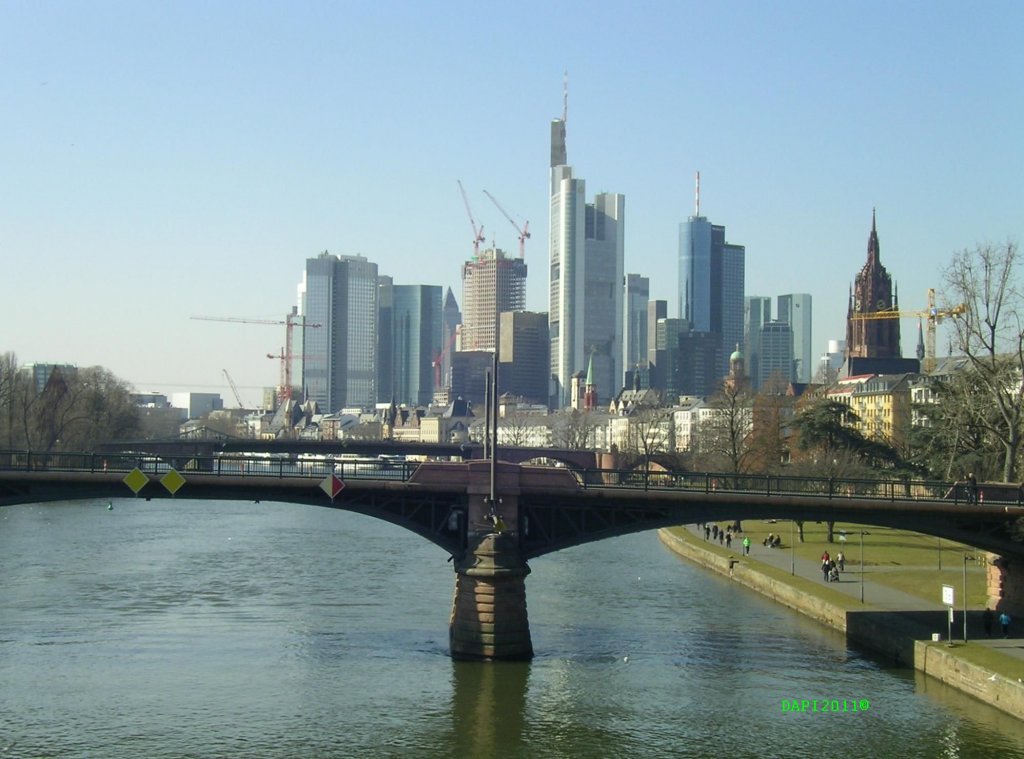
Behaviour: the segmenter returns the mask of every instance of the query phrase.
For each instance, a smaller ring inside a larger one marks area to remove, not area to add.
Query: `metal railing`
[[[417,461],[319,456],[289,456],[277,454],[234,454],[165,458],[146,453],[42,452],[0,450],[0,471],[45,471],[52,472],[127,473],[136,468],[147,474],[160,475],[174,469],[186,476],[190,473],[220,476],[324,478],[333,474],[345,480],[353,479],[407,481],[419,465]],[[803,496],[833,499],[865,499],[899,501],[926,501],[945,500],[960,504],[968,501],[966,488],[961,484],[931,480],[834,478],[679,471],[645,471],[641,469],[570,469],[582,489],[608,488],[651,491],[681,491],[724,494],[728,493],[773,496]],[[1024,491],[1013,484],[1001,485],[981,484],[983,500],[1021,505]]]

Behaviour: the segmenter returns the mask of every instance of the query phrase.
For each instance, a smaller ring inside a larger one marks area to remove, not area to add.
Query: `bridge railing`
[[[146,453],[46,452],[0,450],[0,471],[98,472],[127,473],[137,468],[148,474],[160,475],[174,469],[187,477],[189,472],[222,476],[324,478],[333,474],[345,480],[409,480],[420,463],[401,459],[336,458],[329,456],[287,456],[279,454],[221,454],[210,456],[161,457]],[[765,475],[612,469],[591,469],[574,472],[582,489],[609,488],[654,491],[728,492],[761,495],[826,497],[832,499],[852,498],[896,501],[943,500],[962,503],[967,500],[967,489],[961,484],[930,480],[847,478],[819,478],[784,475]],[[1024,489],[1016,485],[983,483],[979,486],[981,498],[990,501],[1019,504],[1024,502]]]
[[[612,488],[654,490],[684,490],[708,493],[727,492],[763,495],[810,496],[839,499],[850,498],[885,500],[965,500],[965,491],[946,482],[925,480],[848,478],[819,478],[783,475],[754,475],[748,474],[629,470],[615,470],[601,469],[576,472],[577,479],[583,489]]]
[[[0,449],[0,470],[13,471],[29,471],[111,473],[127,473],[135,469],[151,474],[159,475],[174,469],[185,475],[191,472],[206,474],[281,478],[286,477],[306,477],[321,480],[332,473],[344,479],[365,479],[407,481],[419,463],[393,460],[352,460],[327,457],[307,457],[297,458],[281,456],[231,454],[208,456],[161,457],[150,454],[126,452],[118,453],[4,451]]]

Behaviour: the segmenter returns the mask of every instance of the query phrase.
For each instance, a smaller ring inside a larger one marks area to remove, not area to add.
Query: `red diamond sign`
[[[320,488],[333,500],[344,489],[345,485],[344,481],[332,473],[320,483]]]

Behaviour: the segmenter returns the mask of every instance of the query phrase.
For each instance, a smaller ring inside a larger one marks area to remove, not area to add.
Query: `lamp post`
[[[791,575],[795,576],[795,520],[791,520]]]
[[[967,625],[968,601],[967,598],[967,562],[974,560],[974,557],[968,554],[964,554],[963,559],[963,640],[965,644],[968,640]]]
[[[864,558],[864,534],[871,534],[861,529],[860,534],[860,602],[864,604],[864,573],[865,569]]]

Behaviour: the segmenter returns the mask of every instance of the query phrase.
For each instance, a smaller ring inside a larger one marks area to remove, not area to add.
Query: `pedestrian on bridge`
[[[968,474],[966,485],[966,499],[968,504],[972,504],[977,503],[978,497],[978,485],[977,480],[973,472]]]

